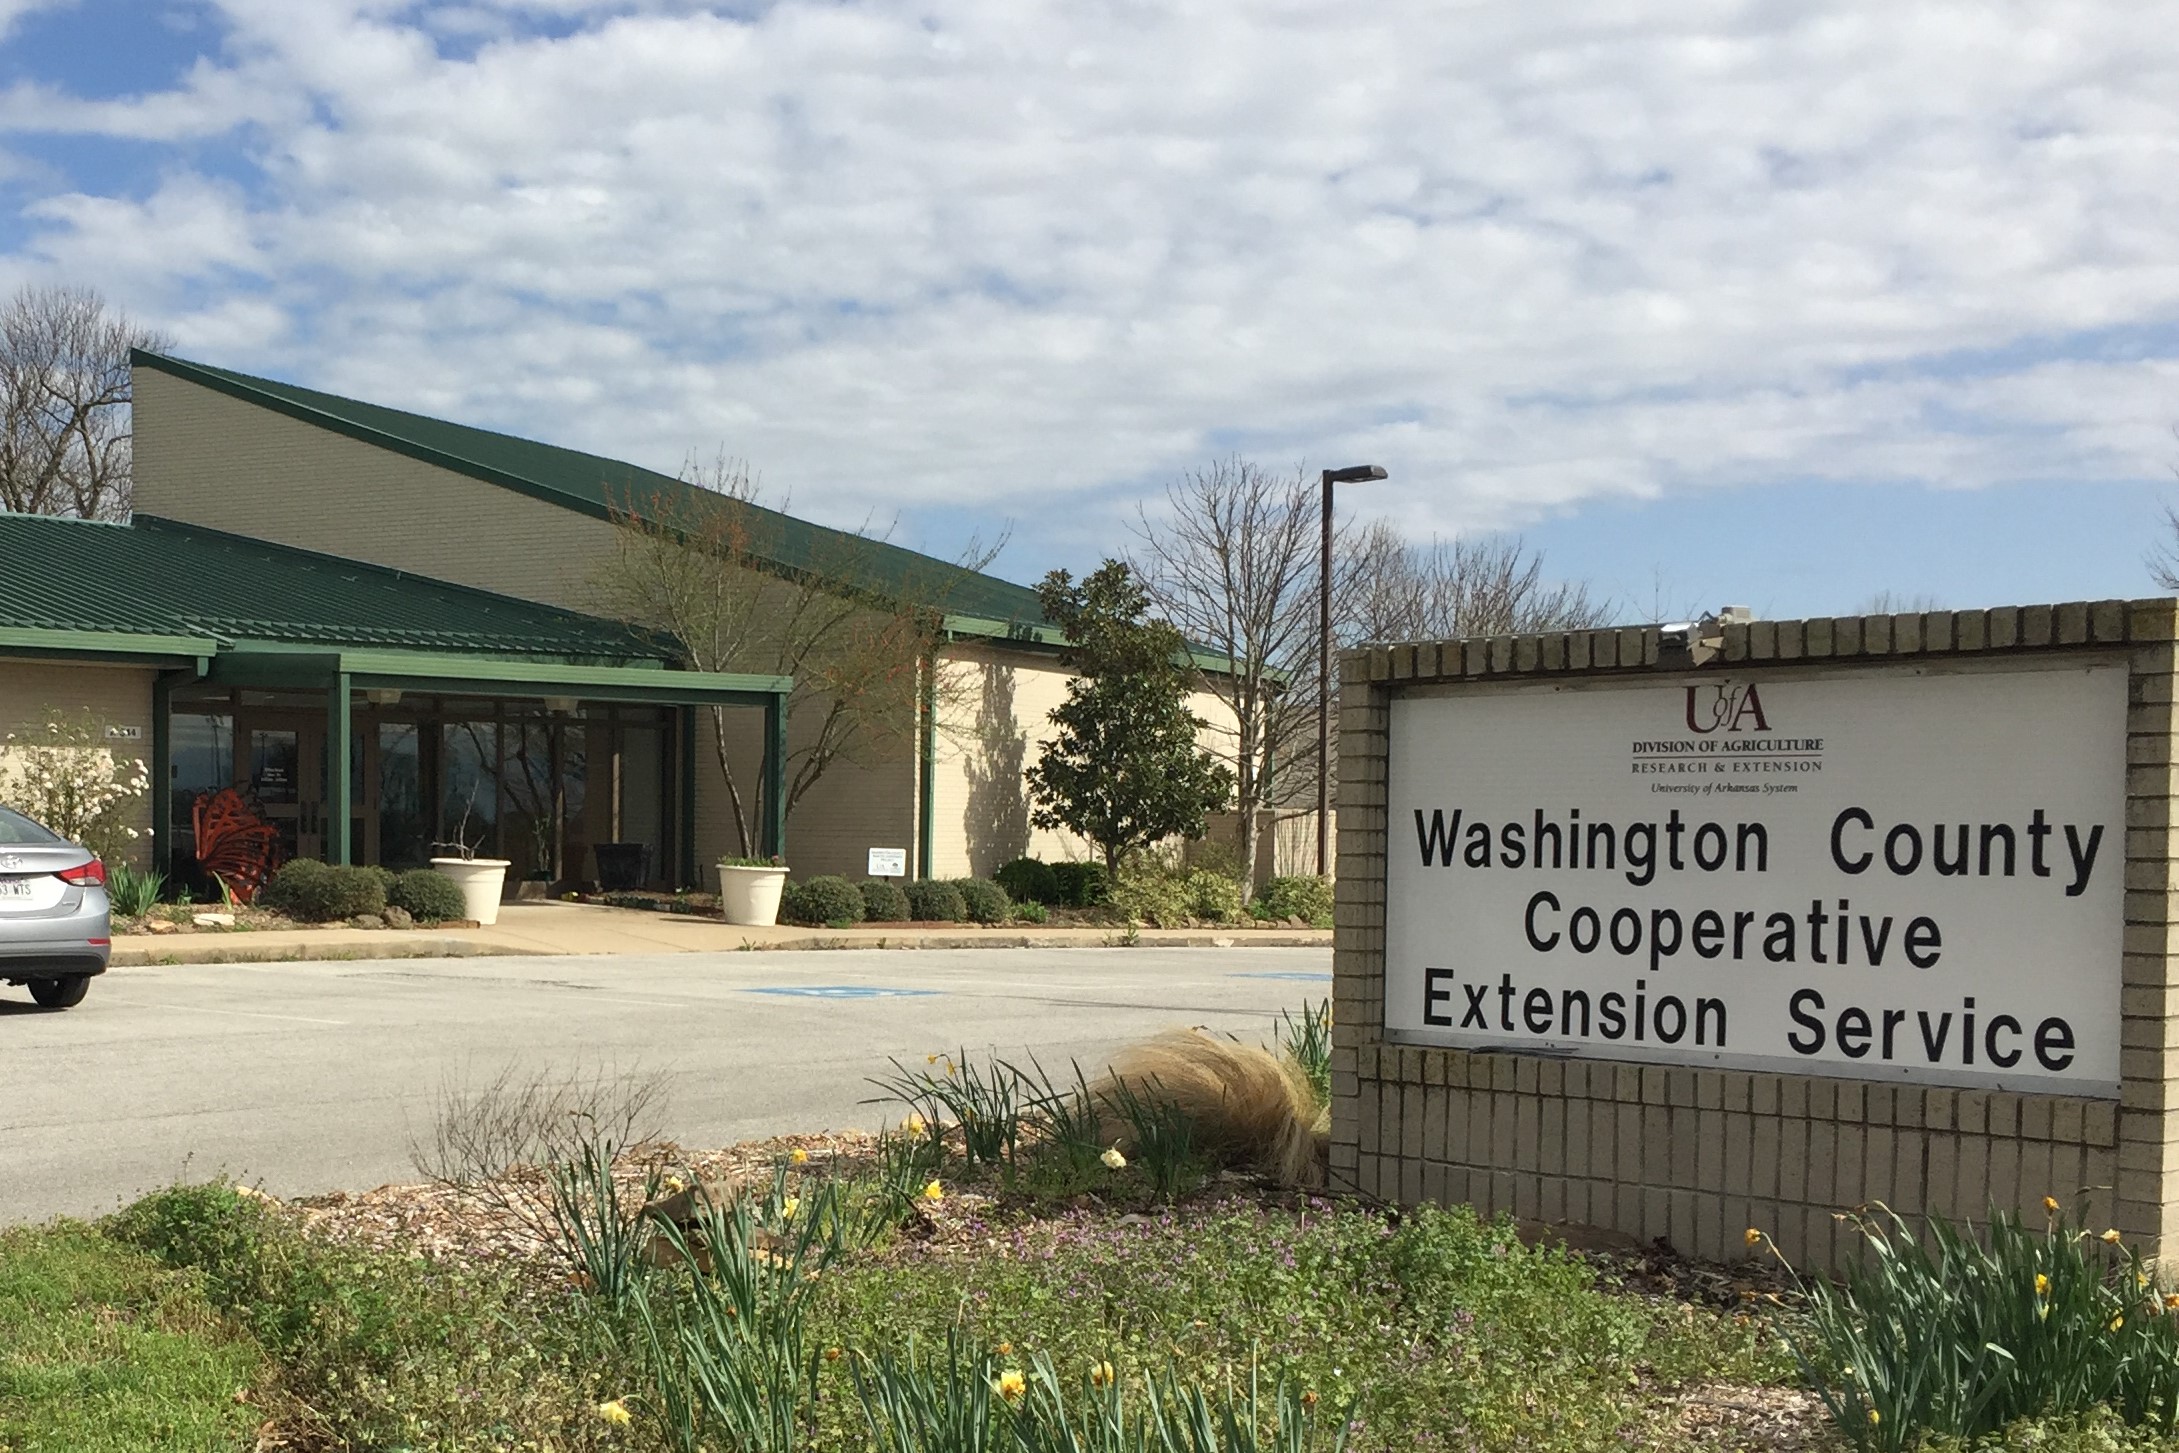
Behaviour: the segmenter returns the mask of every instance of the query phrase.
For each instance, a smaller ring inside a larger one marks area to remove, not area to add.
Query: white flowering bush
[[[118,757],[109,746],[105,721],[88,712],[70,715],[48,712],[43,728],[11,733],[0,744],[0,801],[112,862],[121,861],[141,833],[129,823],[136,803],[150,788],[150,773],[142,759]]]

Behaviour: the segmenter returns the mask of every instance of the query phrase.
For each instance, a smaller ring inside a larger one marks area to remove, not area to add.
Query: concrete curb
[[[273,944],[238,942],[249,935],[205,934],[138,939],[115,944],[109,965],[113,969],[204,964],[304,961],[321,962],[438,958],[549,956],[613,957],[614,950],[546,949],[500,941],[380,932],[332,933],[324,937]],[[1284,932],[1140,931],[1130,944],[1118,929],[1094,939],[1081,934],[995,933],[853,937],[810,934],[768,942],[746,940],[738,947],[662,949],[646,942],[622,953],[766,952],[859,949],[913,950],[1018,949],[1329,947],[1332,933],[1321,930]]]
[[[158,947],[116,946],[109,960],[109,968],[133,968],[203,964],[320,961],[330,962],[427,958],[461,958],[487,956],[532,956],[536,950],[452,939],[406,937],[378,942],[338,939],[320,943],[247,945],[216,941],[208,943],[161,940]]]

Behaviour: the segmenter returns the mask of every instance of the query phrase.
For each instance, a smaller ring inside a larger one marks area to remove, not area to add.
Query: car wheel
[[[28,987],[35,1003],[49,1009],[66,1009],[81,1003],[87,994],[89,976],[75,976],[61,979],[37,979],[29,981]]]

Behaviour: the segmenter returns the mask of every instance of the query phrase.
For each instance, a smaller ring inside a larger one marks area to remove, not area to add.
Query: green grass
[[[62,1222],[42,1228],[0,1232],[0,1448],[13,1453],[230,1453],[252,1446],[250,1434],[265,1413],[235,1396],[259,1383],[267,1368],[257,1344],[226,1326],[206,1296],[202,1278],[118,1245],[86,1225]]]

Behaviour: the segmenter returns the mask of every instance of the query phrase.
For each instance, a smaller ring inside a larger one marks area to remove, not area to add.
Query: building
[[[161,861],[189,872],[191,807],[207,792],[232,784],[258,802],[290,853],[403,867],[456,840],[514,862],[509,878],[598,879],[598,844],[625,843],[652,886],[701,885],[713,859],[739,851],[739,833],[714,755],[721,743],[742,784],[765,780],[771,804],[811,726],[782,678],[678,670],[673,650],[599,614],[599,572],[615,546],[614,512],[691,494],[693,485],[630,464],[157,355],[134,358],[135,520],[128,526],[0,515],[0,734],[30,724],[50,706],[92,706],[168,787],[147,809]],[[833,764],[783,821],[758,823],[761,851],[781,848],[797,873],[865,873],[871,848],[904,849],[913,876],[985,875],[1016,855],[1087,856],[1086,845],[1031,828],[1022,774],[1066,689],[1060,639],[1027,587],[764,510],[769,563],[785,575],[852,571],[842,590],[882,596],[947,571],[942,646],[919,667],[922,710],[892,749]],[[1224,707],[1205,693],[1196,711],[1214,722]]]

